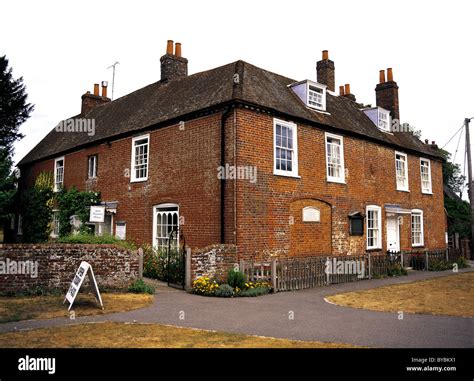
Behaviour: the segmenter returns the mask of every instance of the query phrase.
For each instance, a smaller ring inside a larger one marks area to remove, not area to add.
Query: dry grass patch
[[[67,309],[69,303],[63,304],[64,296],[36,296],[32,297],[0,297],[0,323],[30,319],[45,319],[69,316]],[[72,308],[76,316],[85,316],[107,314],[116,312],[132,310],[149,306],[152,302],[154,296],[146,294],[118,293],[101,293],[104,306],[104,310],[100,310],[92,294],[79,294],[76,299]]]
[[[474,273],[471,272],[404,284],[385,286],[370,290],[340,294],[328,297],[329,301],[339,305],[378,311],[396,312],[400,311],[412,313],[474,317]]]
[[[354,348],[348,344],[320,342],[310,342],[244,335],[152,324],[134,324],[106,322],[102,323],[86,324],[8,333],[0,335],[0,347],[5,348]]]

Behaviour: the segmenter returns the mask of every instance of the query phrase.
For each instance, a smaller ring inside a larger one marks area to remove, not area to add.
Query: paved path
[[[358,282],[293,292],[285,292],[253,298],[212,298],[193,295],[181,291],[159,286],[153,303],[150,307],[138,310],[93,317],[79,317],[72,321],[66,318],[62,318],[5,323],[0,325],[0,333],[18,330],[92,322],[111,321],[122,322],[156,323],[223,331],[292,339],[336,342],[375,347],[474,347],[474,318],[469,318],[427,315],[405,313],[403,320],[399,320],[397,313],[380,312],[336,306],[325,301],[326,296],[343,292],[368,289],[384,285],[404,283],[453,274],[449,271],[444,272],[413,272],[403,277]],[[473,267],[459,272],[474,271]]]

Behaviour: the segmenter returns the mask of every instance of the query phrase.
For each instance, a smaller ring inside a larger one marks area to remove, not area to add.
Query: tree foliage
[[[24,84],[22,78],[14,79],[12,74],[12,70],[5,56],[0,57],[0,223],[11,216],[11,208],[16,191],[15,184],[16,179],[11,172],[13,147],[14,142],[23,137],[19,130],[20,125],[26,121],[33,110],[33,106],[27,102],[27,96]]]
[[[81,232],[88,233],[90,232],[90,228],[84,223],[89,220],[90,206],[100,204],[100,193],[96,192],[80,191],[73,187],[67,191],[64,187],[56,196],[58,209],[60,210],[59,215],[59,232],[60,236],[68,236],[71,232],[70,217],[74,215],[78,216],[82,223]]]
[[[35,243],[47,241],[50,234],[50,225],[52,210],[49,201],[53,196],[52,189],[45,187],[40,187],[34,186],[21,193],[21,207],[23,234],[23,241],[29,243]]]
[[[12,69],[9,65],[8,59],[4,56],[0,58],[0,147],[6,147],[10,154],[14,142],[24,137],[19,131],[20,125],[26,121],[33,110],[33,105],[27,103],[27,96],[25,87],[23,83],[23,78],[14,79],[12,73]]]

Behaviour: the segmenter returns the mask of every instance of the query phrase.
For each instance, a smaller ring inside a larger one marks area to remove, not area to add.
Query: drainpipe
[[[220,211],[220,219],[221,223],[220,240],[223,245],[225,242],[225,182],[225,175],[220,181],[220,202],[221,206]],[[231,114],[233,110],[228,106],[223,113],[221,117],[221,167],[225,169],[225,137],[226,139],[225,130],[225,125],[226,121]]]

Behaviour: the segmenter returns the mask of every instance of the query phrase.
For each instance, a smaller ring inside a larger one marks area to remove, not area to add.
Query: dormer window
[[[391,122],[390,111],[385,109],[381,107],[375,107],[369,108],[363,110],[364,112],[377,127],[381,130],[387,132],[391,132]]]
[[[390,131],[390,112],[380,107],[378,107],[378,126],[381,130],[386,131]]]
[[[308,89],[308,106],[323,110],[325,109],[324,94],[324,89],[313,85],[309,84]]]
[[[304,102],[307,107],[318,110],[322,111],[326,111],[326,85],[315,82],[309,80],[305,80],[291,85],[291,88],[300,99]]]

